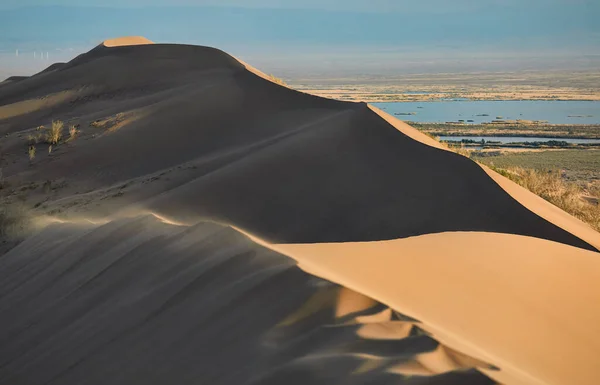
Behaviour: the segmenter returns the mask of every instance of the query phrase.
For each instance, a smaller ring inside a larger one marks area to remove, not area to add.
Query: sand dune
[[[0,383],[47,384],[111,383],[380,384],[597,384],[600,349],[598,298],[600,233],[490,170],[445,149],[441,144],[372,106],[319,98],[274,84],[266,74],[212,47],[160,44],[136,37],[108,40],[68,63],[54,65],[39,74],[0,86],[0,123],[3,181],[0,197],[3,206],[25,205],[47,227],[32,232],[22,243],[3,238],[0,266]],[[45,126],[57,118],[79,131],[51,148],[44,141]],[[37,148],[33,160],[26,157],[29,146]]]

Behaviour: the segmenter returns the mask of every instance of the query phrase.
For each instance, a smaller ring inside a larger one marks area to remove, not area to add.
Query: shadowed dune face
[[[379,312],[384,306],[361,295],[302,272],[291,259],[256,244],[230,228],[204,223],[191,227],[166,225],[150,215],[101,225],[55,224],[23,243],[0,259],[0,319],[0,384],[132,384],[202,383],[221,384],[332,384],[386,383],[402,381],[408,373],[416,376],[406,384],[453,384],[450,380],[485,385],[494,383],[476,369],[489,365],[471,362],[465,365],[451,359],[452,353],[430,337],[410,332],[414,326],[388,317],[371,324],[357,322],[358,317]],[[364,327],[392,328],[401,323],[410,333],[385,339],[380,332],[374,340]],[[415,374],[406,369],[410,364],[423,370]],[[350,310],[338,315],[340,307]]]
[[[109,41],[65,64],[52,66],[37,75],[0,86],[0,125],[3,175],[7,187],[0,190],[1,203],[32,206],[32,215],[59,221],[12,248],[0,246],[0,384],[199,384],[454,384],[561,385],[574,378],[579,385],[594,385],[598,335],[584,333],[600,321],[595,308],[598,290],[579,294],[576,282],[595,287],[600,236],[582,223],[468,159],[448,151],[410,127],[364,104],[323,99],[276,85],[255,69],[214,48],[155,44],[130,38]],[[54,146],[30,139],[56,118],[75,130],[73,137]],[[28,146],[37,146],[37,156],[26,157]],[[547,340],[557,341],[558,348],[547,348]]]
[[[139,45],[110,48],[100,46],[56,70],[1,88],[0,97],[6,117],[0,124],[8,132],[40,124],[49,117],[56,118],[63,114],[83,122],[118,113],[128,113],[137,117],[117,131],[83,142],[33,169],[24,162],[7,165],[7,175],[26,170],[30,180],[69,178],[70,182],[88,190],[123,182],[191,162],[201,165],[204,172],[154,196],[139,197],[148,209],[187,224],[205,216],[237,226],[270,241],[283,243],[366,241],[400,238],[449,231],[487,231],[538,237],[592,250],[593,246],[526,209],[495,183],[478,165],[458,155],[423,144],[396,129],[365,105],[326,100],[293,91],[266,81],[223,52],[203,47],[169,45]],[[15,112],[20,104],[67,88],[77,95],[55,100],[51,106]],[[15,141],[12,150],[16,152],[21,144]]]

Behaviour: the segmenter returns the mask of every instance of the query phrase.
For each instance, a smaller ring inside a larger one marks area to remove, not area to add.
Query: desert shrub
[[[64,125],[63,121],[57,120],[56,121],[52,121],[52,123],[51,128],[49,128],[46,134],[46,142],[51,145],[55,145],[59,143],[62,138]]]
[[[283,79],[279,78],[272,74],[268,75],[268,76],[271,81],[275,83],[283,86],[287,86],[287,84]]]
[[[79,132],[79,131],[75,125],[71,125],[69,128],[69,140],[73,140]]]
[[[29,160],[32,161],[34,160],[36,153],[36,149],[35,145],[30,145],[28,151]]]

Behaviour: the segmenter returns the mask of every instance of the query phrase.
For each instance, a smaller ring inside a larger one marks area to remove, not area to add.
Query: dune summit
[[[4,235],[0,268],[0,383],[55,384],[205,383],[218,384],[495,384],[597,384],[600,338],[593,330],[600,320],[596,305],[600,300],[600,233],[490,170],[448,150],[415,129],[366,104],[323,99],[277,85],[259,71],[218,49],[190,45],[150,44],[142,37],[111,40],[67,63],[0,87],[0,131],[3,151],[2,166],[6,187],[0,191],[4,208],[24,204],[42,227],[18,243]],[[50,147],[43,135],[54,119],[65,122],[63,137]],[[20,223],[13,217],[1,223]]]
[[[155,44],[147,38],[140,36],[129,36],[127,37],[122,37],[113,39],[105,40],[102,44],[103,46],[108,47],[129,46],[136,45],[140,45]]]

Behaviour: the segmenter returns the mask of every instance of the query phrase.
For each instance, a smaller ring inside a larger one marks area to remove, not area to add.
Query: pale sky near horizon
[[[335,68],[339,71],[359,72],[371,74],[413,71],[442,71],[507,70],[546,68],[594,68],[600,59],[600,1],[591,0],[323,0],[286,1],[277,0],[0,0],[0,78],[16,71],[27,74],[40,70],[53,61],[68,60],[107,38],[123,35],[143,35],[157,42],[185,43],[216,46],[265,68],[288,74],[327,72]]]

